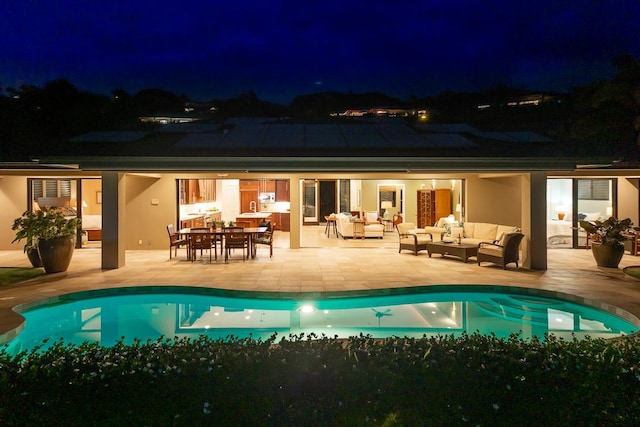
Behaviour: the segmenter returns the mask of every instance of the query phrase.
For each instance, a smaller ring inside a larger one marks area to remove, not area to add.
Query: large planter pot
[[[38,251],[44,268],[46,273],[54,273],[66,271],[70,263],[74,250],[74,241],[73,237],[62,237],[46,240],[40,240],[38,243]]]
[[[33,267],[38,268],[43,266],[40,257],[38,250],[36,247],[32,247],[34,248],[30,248],[26,249],[26,253],[28,258],[30,262]]]
[[[624,252],[624,245],[618,245],[614,246],[610,245],[604,245],[600,243],[592,243],[591,247],[594,258],[598,266],[602,267],[613,268],[617,268],[623,256]]]

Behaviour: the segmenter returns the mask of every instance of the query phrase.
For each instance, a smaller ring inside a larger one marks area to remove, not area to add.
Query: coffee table
[[[456,242],[451,243],[439,242],[431,242],[426,245],[429,257],[434,253],[441,254],[442,256],[449,255],[459,257],[466,263],[469,257],[473,257],[477,256],[477,245],[464,243],[459,244]]]

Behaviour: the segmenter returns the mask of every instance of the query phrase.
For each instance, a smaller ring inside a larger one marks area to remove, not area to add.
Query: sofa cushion
[[[459,237],[465,237],[464,232],[464,228],[460,226],[451,226],[453,227],[448,227],[447,236],[448,237],[452,237],[457,239]]]
[[[471,222],[464,222],[463,225],[466,238],[467,237],[473,237],[474,235],[475,227],[475,223]]]
[[[370,223],[374,223],[378,222],[378,212],[374,211],[365,211],[364,214],[364,218],[365,222]]]
[[[497,237],[497,232],[498,226],[497,224],[483,223],[475,223],[474,232],[471,237],[478,239],[483,239],[489,241],[494,241]]]
[[[434,227],[440,228],[444,228],[446,223],[453,223],[457,222],[454,215],[450,214],[449,216],[439,218]]]

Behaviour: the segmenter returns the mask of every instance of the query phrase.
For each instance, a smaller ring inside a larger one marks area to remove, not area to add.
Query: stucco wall
[[[139,249],[161,249],[168,248],[168,241],[166,225],[172,223],[178,227],[175,223],[177,207],[176,202],[176,187],[174,175],[168,174],[160,178],[132,175],[126,176],[126,222],[125,227],[126,233],[125,248],[130,250]],[[157,205],[151,203],[155,199],[159,201]]]
[[[25,177],[13,176],[5,176],[0,179],[0,206],[3,206],[0,210],[0,224],[2,224],[0,235],[0,249],[4,250],[21,249],[24,245],[24,241],[12,244],[11,243],[15,236],[15,232],[11,230],[14,219],[20,216],[25,210],[27,206],[27,180]]]
[[[630,218],[635,226],[639,226],[640,224],[639,212],[640,210],[638,194],[639,184],[639,178],[620,178],[618,181],[618,209],[617,216],[620,218]]]
[[[517,226],[522,226],[521,221],[522,210],[521,195],[522,178],[518,176],[496,177],[494,176],[485,178],[480,176],[467,176],[466,207],[466,215],[465,220],[472,222],[485,222]]]

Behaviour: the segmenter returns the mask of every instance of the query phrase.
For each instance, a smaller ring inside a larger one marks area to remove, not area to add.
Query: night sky
[[[107,2],[82,0],[7,0],[0,15],[0,87],[18,87],[23,84],[41,85],[50,80],[66,78],[79,89],[106,94],[118,87],[132,94],[143,88],[161,88],[199,100],[232,97],[241,92],[254,91],[259,98],[287,105],[295,95],[326,91],[381,92],[402,98],[431,96],[445,91],[478,91],[502,84],[530,89],[563,91],[615,75],[610,59],[624,52],[640,57],[640,0],[506,0],[460,1],[400,0],[214,1],[111,0]]]

